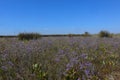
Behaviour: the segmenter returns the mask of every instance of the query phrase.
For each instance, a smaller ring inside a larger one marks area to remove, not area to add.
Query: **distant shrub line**
[[[68,37],[72,37],[76,36],[74,37],[81,36],[85,37],[92,36],[87,32],[83,33],[85,34],[71,34],[57,35],[42,35],[38,33],[19,33],[17,36],[19,40],[33,40],[34,39],[35,40],[42,37],[66,37],[64,36]]]
[[[1,34],[0,38],[11,38],[18,37],[19,40],[33,40],[34,39],[35,40],[42,37],[78,37],[76,36],[80,37],[78,36],[86,37],[95,36],[93,35],[92,35],[88,32],[83,33],[85,34],[61,34],[47,35],[42,35],[38,33],[20,33],[16,36],[11,35],[13,36],[10,35],[6,36],[2,36]],[[113,36],[114,35],[109,32],[104,30],[100,31],[97,35],[97,36],[102,38],[105,37],[112,38]]]

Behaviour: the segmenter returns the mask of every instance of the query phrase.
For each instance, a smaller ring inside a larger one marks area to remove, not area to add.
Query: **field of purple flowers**
[[[43,37],[43,38],[36,40],[25,41],[21,41],[16,38],[0,38],[0,80],[120,80],[120,38],[108,38],[78,37]]]

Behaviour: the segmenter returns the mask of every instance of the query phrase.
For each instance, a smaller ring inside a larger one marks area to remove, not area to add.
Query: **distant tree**
[[[68,37],[73,37],[75,35],[71,34],[68,34]]]
[[[82,35],[85,37],[91,36],[89,32],[86,32]]]

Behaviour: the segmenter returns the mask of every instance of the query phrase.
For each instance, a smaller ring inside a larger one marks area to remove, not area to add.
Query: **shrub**
[[[42,36],[38,33],[22,33],[18,34],[19,41],[20,40],[30,40],[35,39],[35,40],[41,37]]]
[[[85,32],[85,33],[80,36],[86,37],[91,36],[89,32]]]
[[[85,36],[91,36],[89,32],[85,32],[84,35]]]
[[[99,33],[99,37],[112,37],[112,33],[111,35],[108,31],[100,31]]]
[[[68,37],[73,37],[75,35],[73,34],[68,34]]]

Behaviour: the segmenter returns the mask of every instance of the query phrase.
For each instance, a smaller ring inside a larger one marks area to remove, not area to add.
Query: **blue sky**
[[[101,30],[107,30],[113,33],[120,33],[120,0],[0,0],[0,34],[3,35],[8,35],[17,34],[21,32],[38,32],[42,34],[61,34],[74,33],[76,34],[83,33],[86,31],[88,31],[90,33],[97,33]]]

